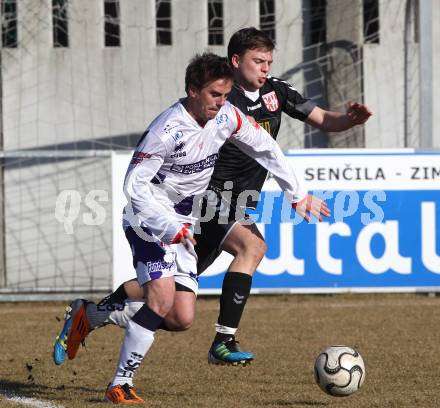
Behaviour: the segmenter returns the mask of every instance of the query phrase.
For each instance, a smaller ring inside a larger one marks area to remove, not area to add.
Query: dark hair
[[[247,51],[261,48],[266,50],[271,51],[275,48],[275,42],[266,34],[262,31],[257,29],[254,27],[247,27],[249,28],[244,28],[235,32],[230,39],[228,46],[228,58],[230,62],[233,55],[237,53],[240,57]]]
[[[203,53],[202,55],[196,54],[191,60],[186,69],[185,82],[185,91],[188,92],[189,86],[190,84],[200,90],[210,83],[219,79],[228,79],[233,80],[233,73],[229,65],[227,58],[221,57],[212,53]]]

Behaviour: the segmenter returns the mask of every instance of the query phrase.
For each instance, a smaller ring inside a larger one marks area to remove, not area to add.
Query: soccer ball
[[[364,362],[360,354],[352,348],[339,345],[329,347],[319,354],[315,361],[314,370],[316,382],[323,391],[331,395],[340,397],[350,395],[357,391],[362,385],[365,379],[366,372]]]

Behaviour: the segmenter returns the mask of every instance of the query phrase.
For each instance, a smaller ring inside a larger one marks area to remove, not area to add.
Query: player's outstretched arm
[[[315,107],[309,115],[306,122],[312,126],[327,132],[337,132],[346,130],[352,128],[353,126],[360,125],[366,122],[372,114],[370,110],[366,105],[354,102],[349,102],[347,105],[347,109],[346,113],[327,111],[319,107]]]
[[[325,201],[315,196],[309,194],[300,201],[296,203],[292,204],[292,206],[298,214],[304,218],[308,222],[310,222],[310,218],[313,214],[321,223],[322,221],[322,216],[329,217],[331,212],[327,205]]]

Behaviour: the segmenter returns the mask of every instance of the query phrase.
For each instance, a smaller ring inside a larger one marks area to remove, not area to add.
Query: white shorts
[[[148,233],[148,229],[142,228],[139,232],[139,236],[133,228],[129,227],[124,231],[131,248],[133,257],[133,265],[136,271],[138,281],[141,286],[150,281],[166,277],[174,276],[176,282],[188,288],[197,295],[198,290],[197,261],[196,257],[187,250],[183,244],[176,244],[168,245],[153,237]],[[143,234],[149,234],[148,240],[142,238]]]

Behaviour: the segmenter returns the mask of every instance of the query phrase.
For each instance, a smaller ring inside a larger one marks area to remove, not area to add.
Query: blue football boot
[[[237,342],[234,336],[232,336],[228,339],[220,342],[213,343],[208,353],[208,364],[225,365],[231,365],[235,366],[240,365],[245,366],[249,364],[254,359],[254,355],[250,352],[245,352],[240,349],[238,340]]]
[[[64,363],[65,360],[68,353],[68,340],[72,333],[72,325],[75,321],[75,328],[78,324],[77,321],[79,316],[80,317],[85,314],[85,307],[87,303],[84,299],[75,299],[66,309],[64,316],[65,321],[62,329],[60,333],[56,338],[54,345],[53,354],[53,358],[56,365],[60,365]],[[89,328],[86,335],[90,332]],[[72,342],[75,339],[71,339],[71,344]],[[74,358],[74,354],[73,357],[70,356],[69,358]],[[83,341],[83,338],[79,339]]]

